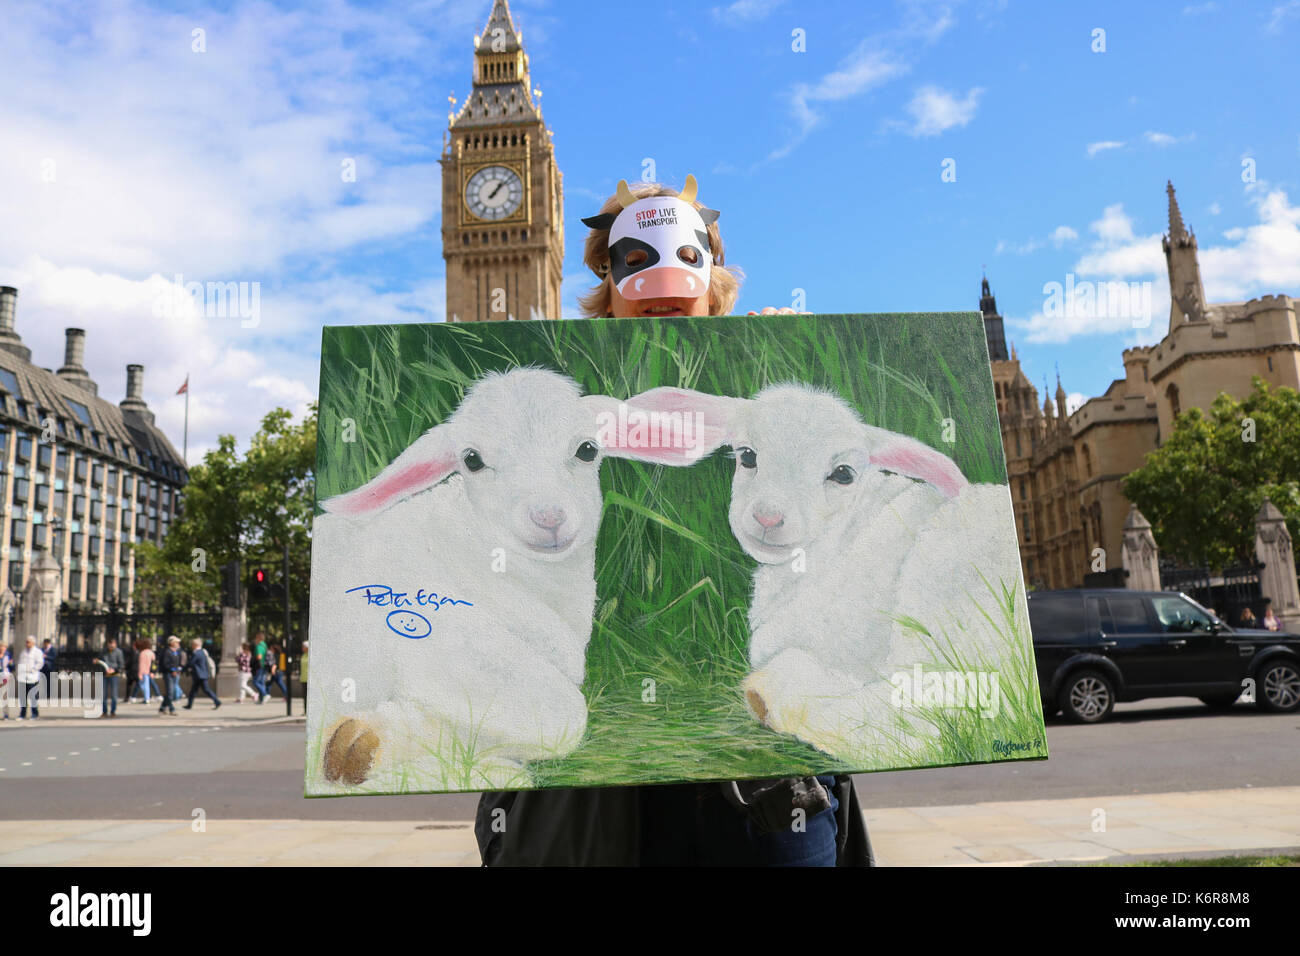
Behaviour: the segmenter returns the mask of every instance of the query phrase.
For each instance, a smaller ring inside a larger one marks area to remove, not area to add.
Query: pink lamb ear
[[[934,486],[948,498],[955,498],[969,483],[953,460],[919,441],[884,431],[888,439],[869,457],[870,462],[877,467],[913,478],[922,480]]]
[[[710,395],[688,389],[661,387],[646,391],[623,402],[606,396],[589,396],[583,401],[591,402],[597,413],[597,440],[607,455],[673,466],[690,465],[730,441],[733,418],[742,400]]]
[[[413,443],[386,468],[364,485],[350,492],[329,498],[320,504],[326,512],[355,516],[377,513],[440,482],[459,466],[459,459],[449,446],[444,433],[440,434],[442,425],[427,432]]]

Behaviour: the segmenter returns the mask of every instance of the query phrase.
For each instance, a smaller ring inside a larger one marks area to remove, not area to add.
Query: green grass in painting
[[[420,434],[452,413],[471,384],[485,372],[535,364],[573,377],[586,391],[624,398],[656,386],[687,387],[722,395],[751,396],[768,384],[797,380],[828,389],[851,402],[868,423],[916,437],[949,454],[972,482],[1006,482],[982,322],[977,313],[927,315],[775,316],[723,319],[605,320],[329,328],[324,332],[316,492],[323,498],[357,487],[377,473]],[[727,521],[732,463],[722,451],[690,468],[672,469],[612,459],[602,465],[604,509],[597,545],[598,600],[587,660],[588,729],[581,747],[563,758],[531,763],[533,778],[543,786],[776,776],[847,769],[822,752],[760,726],[748,715],[737,689],[747,672],[748,606],[753,563],[733,539]],[[939,765],[993,760],[992,741],[1041,741],[1043,734],[1022,592],[1012,589],[988,599],[1003,638],[996,660],[963,661],[956,650],[956,633],[926,635],[934,660],[1000,671],[1002,692],[1017,694],[994,721],[941,710],[914,715],[941,728],[937,739],[851,769]],[[947,418],[955,425],[955,443],[942,441]]]

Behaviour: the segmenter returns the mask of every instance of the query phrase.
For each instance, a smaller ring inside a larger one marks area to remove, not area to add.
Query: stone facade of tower
[[[1054,405],[1051,397],[1038,404],[1038,392],[1026,377],[1014,348],[1007,354],[1004,339],[1001,343],[1001,317],[996,314],[995,300],[985,279],[982,285],[981,308],[985,318],[1000,427],[1006,461],[1024,579],[1030,588],[1049,589],[1077,586],[1088,569],[1078,490],[1079,476],[1066,411],[1066,395],[1058,380]],[[993,358],[1000,343],[1004,359]]]
[[[550,133],[543,120],[537,92],[531,86],[528,57],[505,0],[495,0],[483,33],[475,39],[473,83],[470,93],[449,118],[449,127],[442,159],[442,235],[446,274],[446,316],[448,321],[476,321],[559,317],[563,254],[563,188]]]
[[[1122,354],[1124,376],[1066,417],[1064,393],[1058,382],[1055,410],[1049,400],[1039,409],[1036,391],[1023,372],[1013,347],[1009,359],[997,360],[992,336],[989,347],[1025,579],[1030,588],[1079,587],[1100,559],[1100,568],[1112,573],[1122,566],[1125,527],[1132,506],[1123,494],[1123,481],[1170,432],[1177,414],[1192,407],[1208,408],[1221,392],[1241,399],[1251,392],[1253,375],[1273,385],[1300,390],[1300,336],[1296,300],[1286,295],[1267,295],[1246,302],[1208,303],[1202,288],[1195,235],[1184,225],[1172,184],[1167,185],[1169,232],[1163,239],[1172,299],[1169,331],[1158,344],[1127,349]],[[980,300],[988,333],[997,310],[985,280]]]

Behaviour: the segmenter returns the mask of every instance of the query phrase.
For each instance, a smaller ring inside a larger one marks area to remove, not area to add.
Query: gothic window
[[[1086,444],[1082,446],[1082,454],[1085,472],[1085,477],[1091,477],[1092,473],[1092,464],[1091,453],[1089,448]]]
[[[1171,383],[1166,390],[1166,396],[1169,401],[1172,415],[1175,419],[1181,412],[1181,407],[1179,390],[1177,386]]]

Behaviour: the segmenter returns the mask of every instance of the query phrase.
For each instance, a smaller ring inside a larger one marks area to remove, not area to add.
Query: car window
[[[1105,600],[1109,604],[1110,614],[1114,629],[1106,632],[1116,634],[1137,634],[1149,632],[1151,628],[1142,598],[1125,596],[1112,596]]]
[[[1068,643],[1080,640],[1084,633],[1083,603],[1077,595],[1057,595],[1037,594],[1029,598],[1028,605],[1032,635],[1034,643]]]
[[[1152,598],[1152,603],[1163,630],[1169,633],[1206,632],[1211,631],[1211,618],[1193,605],[1177,596]]]
[[[1086,598],[1088,609],[1088,620],[1090,624],[1099,626],[1101,633],[1107,634],[1114,633],[1114,626],[1107,602],[1103,599],[1095,597]]]

